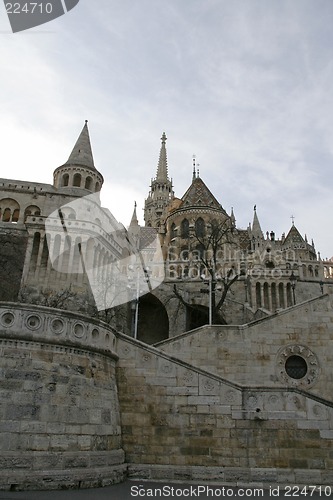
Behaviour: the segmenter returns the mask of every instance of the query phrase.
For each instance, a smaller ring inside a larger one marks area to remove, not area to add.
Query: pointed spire
[[[231,217],[230,215],[232,225],[235,227],[236,223],[236,221],[233,208],[232,206],[231,211]]]
[[[135,201],[134,205],[134,209],[132,217],[130,224],[130,227],[138,226],[138,222],[136,208],[137,208],[137,204]]]
[[[167,138],[165,132],[163,132],[161,139],[162,142],[160,152],[159,160],[157,170],[156,180],[161,181],[159,182],[164,182],[168,181],[168,172],[167,161],[166,144]]]
[[[85,120],[85,124],[69,157],[66,164],[72,164],[85,166],[90,168],[95,169],[92,151],[88,129],[87,120]]]
[[[254,214],[252,226],[252,231],[253,235],[263,237],[263,235],[259,220],[257,215],[256,208],[256,204],[254,207]]]

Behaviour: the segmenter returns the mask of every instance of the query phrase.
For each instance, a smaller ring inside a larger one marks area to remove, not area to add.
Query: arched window
[[[26,221],[27,217],[30,216],[40,216],[41,212],[41,211],[39,207],[34,205],[31,205],[27,207],[24,212],[24,221]]]
[[[170,231],[170,235],[171,239],[175,238],[176,236],[176,227],[175,223],[172,223]]]
[[[10,208],[5,208],[4,212],[3,213],[2,221],[5,222],[10,222],[11,216],[11,212]]]
[[[197,237],[200,238],[205,236],[205,223],[203,219],[202,218],[198,218],[195,223],[195,232]]]
[[[185,239],[185,238],[189,238],[189,221],[186,219],[184,219],[181,224],[181,237]]]
[[[2,215],[1,219],[3,223],[4,222],[18,222],[19,218],[20,211],[20,207],[17,201],[13,199],[9,198],[5,198],[0,201],[0,211]]]
[[[62,176],[62,182],[61,186],[63,187],[67,187],[69,183],[69,175],[70,174],[66,173]]]
[[[92,182],[93,182],[91,177],[89,176],[88,176],[85,181],[85,189],[92,190]]]
[[[95,188],[95,192],[101,191],[100,190],[100,183],[98,182],[96,182]]]
[[[74,175],[73,182],[73,186],[76,187],[81,187],[81,174],[77,173]]]

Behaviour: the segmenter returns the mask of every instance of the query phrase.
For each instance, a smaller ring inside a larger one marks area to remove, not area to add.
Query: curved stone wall
[[[76,314],[42,307],[10,303],[0,303],[0,433],[0,488],[6,490],[71,488],[100,486],[123,480],[125,471],[124,454],[121,445],[121,435],[119,407],[115,373],[117,358],[112,349],[115,343],[114,334],[101,323]]]

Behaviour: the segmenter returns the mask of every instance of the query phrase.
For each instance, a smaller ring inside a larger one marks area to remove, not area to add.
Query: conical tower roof
[[[95,170],[94,162],[91,145],[88,127],[88,121],[86,120],[83,128],[67,161],[65,164],[80,165],[87,167],[91,169]]]

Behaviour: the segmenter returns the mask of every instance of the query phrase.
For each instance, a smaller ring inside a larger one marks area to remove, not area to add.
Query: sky
[[[143,225],[143,208],[151,180],[156,174],[162,132],[166,131],[169,173],[173,180],[176,197],[181,197],[191,183],[193,154],[200,166],[200,176],[229,214],[233,206],[238,228],[245,228],[252,222],[254,204],[264,233],[274,230],[277,238],[290,230],[292,215],[301,234],[313,240],[323,259],[333,256],[333,234],[331,219],[333,211],[333,181],[332,177],[333,147],[333,4],[331,0],[145,0],[80,0],[79,4],[67,14],[49,23],[12,35],[4,4],[0,3],[0,127],[1,149],[0,177],[39,182],[52,183],[53,170],[66,161],[87,118],[96,167],[105,176],[101,202],[124,224],[128,226],[136,200],[139,220]]]

